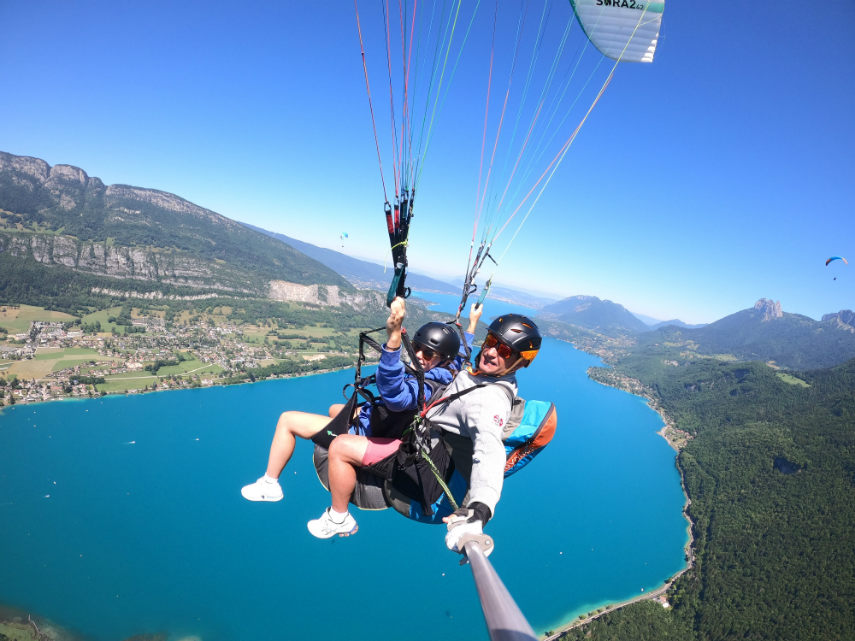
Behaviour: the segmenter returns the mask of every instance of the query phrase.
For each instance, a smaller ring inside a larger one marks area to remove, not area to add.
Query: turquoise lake
[[[443,544],[444,527],[414,523],[391,511],[354,513],[361,529],[352,537],[320,542],[309,535],[305,525],[330,503],[311,466],[311,445],[302,442],[282,476],[286,499],[279,503],[251,503],[240,498],[240,487],[262,475],[276,419],[285,408],[324,413],[353,376],[351,371],[236,386],[15,406],[0,413],[0,603],[48,618],[88,640],[119,641],[136,634],[163,632],[171,639],[195,637],[204,641],[261,641],[292,638],[337,639],[477,640],[488,639],[470,571]],[[556,438],[532,464],[507,481],[497,512],[487,529],[497,543],[491,562],[538,634],[604,603],[624,600],[655,588],[684,567],[687,522],[681,514],[684,501],[673,451],[656,432],[663,423],[641,398],[593,383],[585,373],[598,359],[548,338],[534,364],[519,375],[521,396],[555,401],[559,417]]]

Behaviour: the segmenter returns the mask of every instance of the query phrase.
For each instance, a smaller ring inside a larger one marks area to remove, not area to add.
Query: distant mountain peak
[[[623,332],[636,333],[646,331],[648,328],[646,324],[627,310],[623,306],[608,300],[602,300],[595,296],[577,295],[562,300],[544,307],[540,310],[540,315],[547,319],[557,320],[593,330],[607,332]]]
[[[783,317],[783,313],[780,301],[774,301],[770,299],[762,298],[754,304],[754,309],[762,313],[763,315],[762,319],[764,322]]]
[[[705,355],[729,354],[741,360],[754,360],[774,363],[787,369],[808,370],[830,367],[855,357],[855,313],[849,310],[824,315],[821,322],[802,315],[782,312],[779,302],[761,298],[752,308],[737,312],[699,329],[662,328],[645,339],[647,343],[663,342],[690,345],[692,350]]]
[[[855,313],[851,310],[842,310],[836,313],[823,315],[821,322],[834,324],[839,329],[855,333]]]

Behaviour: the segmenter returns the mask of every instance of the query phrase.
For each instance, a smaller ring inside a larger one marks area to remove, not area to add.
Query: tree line
[[[855,638],[855,548],[851,525],[855,522],[855,359],[832,369],[790,373],[808,385],[796,385],[765,364],[724,362],[713,359],[680,360],[676,354],[636,352],[616,365],[615,371],[638,380],[675,424],[694,436],[677,457],[690,501],[688,512],[693,524],[695,566],[676,580],[667,594],[671,609],[652,602],[628,606],[562,635],[562,639],[575,641],[680,639],[688,641],[722,639],[794,641]]]

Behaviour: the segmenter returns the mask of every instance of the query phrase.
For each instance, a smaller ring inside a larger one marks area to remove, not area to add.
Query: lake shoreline
[[[587,624],[604,615],[632,604],[647,600],[656,600],[666,608],[670,607],[665,595],[676,580],[694,567],[694,541],[693,530],[694,524],[688,512],[691,501],[686,488],[684,472],[679,463],[679,458],[675,458],[675,465],[680,476],[681,487],[685,500],[682,512],[687,522],[687,541],[684,548],[686,566],[667,580],[664,584],[654,590],[625,600],[607,604],[567,622],[547,635],[542,636],[542,641],[555,641],[568,631]],[[588,374],[590,379],[606,386],[626,392],[646,400],[649,407],[659,415],[663,422],[663,427],[656,432],[678,454],[691,438],[689,434],[677,428],[675,423],[637,379],[615,378],[607,383],[592,376]]]
[[[82,641],[83,637],[75,635],[51,621],[39,616],[33,617],[30,613],[19,608],[4,604],[0,604],[0,634],[13,640],[26,641]]]

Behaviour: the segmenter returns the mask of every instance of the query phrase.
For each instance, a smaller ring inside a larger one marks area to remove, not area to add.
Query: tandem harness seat
[[[360,509],[377,510],[392,507],[404,516],[424,523],[439,523],[466,501],[472,464],[473,442],[467,437],[429,429],[428,421],[419,419],[414,411],[389,414],[410,414],[413,422],[405,429],[401,446],[397,452],[373,467],[357,469],[357,484],[350,501]],[[505,478],[509,477],[527,465],[553,438],[557,424],[555,404],[545,401],[528,401],[514,396],[511,416],[504,429],[503,437],[506,453]],[[328,490],[328,447],[333,437],[328,434],[324,444],[316,441],[313,459],[320,483]],[[343,417],[352,417],[357,406],[354,392],[346,408],[330,423],[347,424]],[[440,388],[432,391],[434,397],[443,393]],[[441,399],[437,402],[449,402],[451,398]],[[392,419],[398,421],[404,417],[396,416]]]

